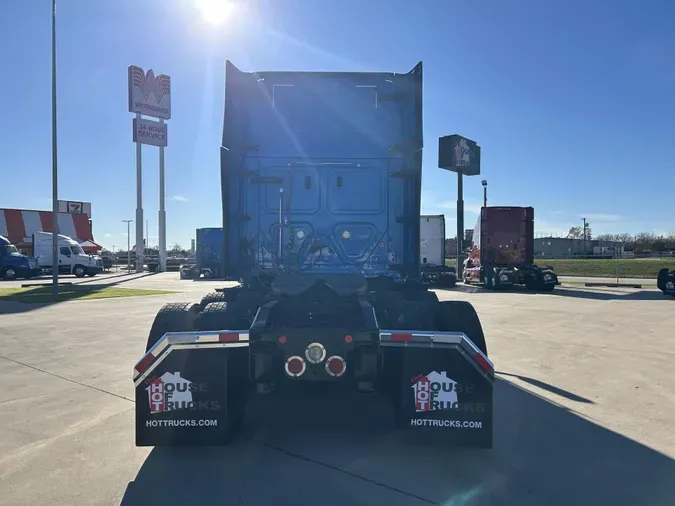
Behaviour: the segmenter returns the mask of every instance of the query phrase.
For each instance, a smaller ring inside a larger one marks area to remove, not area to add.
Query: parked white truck
[[[420,260],[421,274],[423,281],[437,284],[444,287],[455,287],[457,279],[455,269],[445,265],[445,222],[444,215],[422,215],[420,223]]]
[[[64,235],[58,235],[58,270],[60,274],[73,274],[78,277],[84,277],[85,275],[94,276],[103,271],[102,260],[99,256],[86,254],[78,242]],[[47,232],[38,232],[33,235],[33,256],[37,258],[39,267],[44,270],[52,270],[52,234]]]

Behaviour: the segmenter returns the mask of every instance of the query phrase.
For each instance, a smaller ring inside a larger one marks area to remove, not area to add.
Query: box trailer
[[[223,445],[233,440],[254,395],[258,403],[271,397],[304,394],[307,418],[320,411],[316,396],[337,403],[354,395],[373,395],[389,403],[392,426],[465,444],[491,448],[494,366],[488,358],[484,334],[474,307],[463,301],[440,302],[420,279],[420,198],[422,159],[422,63],[405,73],[301,72],[243,72],[226,62],[224,129],[221,151],[221,172],[223,221],[223,275],[242,282],[204,296],[200,303],[174,303],[164,306],[156,316],[147,339],[146,352],[134,368],[137,445]]]
[[[558,283],[557,276],[551,267],[539,267],[534,262],[534,209],[530,207],[483,207],[474,230],[472,251],[464,263],[463,278],[465,283],[481,283],[486,289],[505,289],[519,284],[531,289],[551,292]]]
[[[422,215],[420,221],[420,254],[421,276],[423,281],[438,285],[444,287],[455,287],[457,280],[456,272],[455,268],[446,266],[445,259],[445,219],[444,215]]]

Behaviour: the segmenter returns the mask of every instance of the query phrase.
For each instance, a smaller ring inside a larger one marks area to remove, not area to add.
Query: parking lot
[[[134,447],[132,367],[142,354],[154,314],[165,302],[198,299],[223,282],[179,281],[177,272],[152,275],[101,276],[84,282],[172,290],[177,293],[144,297],[66,302],[36,306],[0,302],[0,502],[4,505],[155,504],[270,504],[280,502],[298,505],[421,505],[425,504],[466,505],[672,504],[675,496],[675,378],[675,334],[672,322],[675,302],[653,289],[591,289],[564,286],[549,294],[488,292],[466,287],[437,292],[442,300],[464,299],[474,303],[484,327],[489,353],[496,367],[494,449],[488,450],[412,445],[402,441],[383,415],[366,415],[369,406],[358,406],[323,425],[308,425],[303,410],[313,410],[311,405],[250,418],[238,442],[227,448],[150,449]]]

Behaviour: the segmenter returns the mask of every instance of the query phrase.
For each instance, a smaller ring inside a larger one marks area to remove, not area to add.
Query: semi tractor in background
[[[136,445],[225,445],[233,439],[252,400],[302,397],[303,418],[323,414],[326,401],[338,412],[354,411],[350,406],[336,406],[355,396],[372,396],[369,405],[383,405],[394,428],[463,444],[491,447],[494,367],[489,359],[481,323],[472,305],[463,301],[440,301],[420,277],[420,213],[422,154],[422,63],[407,73],[303,72],[241,72],[229,60],[226,65],[224,127],[221,150],[221,173],[223,220],[222,276],[243,282],[203,296],[201,303],[172,303],[163,307],[154,319],[143,355],[134,368]]]
[[[206,228],[196,229],[196,262],[198,275],[208,278],[216,278],[221,277],[222,263],[222,254],[224,247],[224,236],[222,227],[212,227]]]
[[[19,278],[29,279],[40,275],[41,270],[36,259],[20,253],[18,249],[4,236],[0,236],[0,280],[13,280]]]
[[[657,287],[666,295],[670,295],[675,297],[675,270],[671,271],[670,272],[668,268],[664,268],[659,270],[657,278]]]
[[[445,229],[445,215],[422,215],[420,222],[420,252],[421,272],[422,280],[443,287],[454,287],[457,281],[457,277],[455,268],[446,266],[445,259],[445,242],[446,238]]]
[[[58,258],[58,270],[59,274],[72,274],[77,277],[94,276],[103,271],[103,263],[100,256],[87,254],[76,240],[60,234],[57,236]],[[45,232],[38,232],[32,235],[32,250],[40,268],[44,271],[52,271],[53,257],[52,249],[53,241],[52,234]]]
[[[516,285],[521,285],[533,290],[552,291],[558,283],[557,275],[552,268],[539,266],[534,263],[534,209],[530,207],[483,207],[474,230],[472,250],[464,262],[463,277],[464,283],[480,283],[487,289],[506,289]]]

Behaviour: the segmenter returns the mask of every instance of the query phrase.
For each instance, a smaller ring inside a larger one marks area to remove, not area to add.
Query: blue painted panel
[[[223,193],[223,220],[226,237],[225,265],[229,275],[243,275],[252,269],[273,269],[332,272],[358,272],[370,276],[383,274],[401,277],[417,275],[419,260],[419,218],[422,148],[422,86],[421,63],[408,73],[241,72],[228,61],[226,69],[225,114],[221,166]]]

